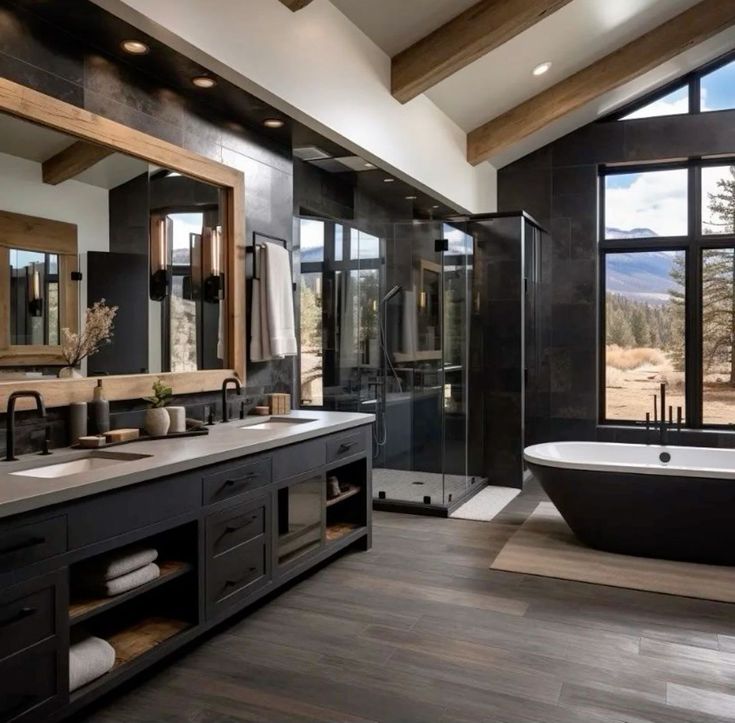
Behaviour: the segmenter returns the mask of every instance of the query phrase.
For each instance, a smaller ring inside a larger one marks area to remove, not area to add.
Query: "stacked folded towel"
[[[154,548],[135,546],[114,551],[79,566],[77,573],[77,585],[84,593],[111,597],[127,592],[158,578],[160,574],[160,567],[154,562],[158,557],[158,551]]]
[[[116,656],[114,648],[106,641],[98,637],[81,635],[76,642],[72,642],[69,652],[69,691],[71,692],[89,683],[107,673],[113,668]]]

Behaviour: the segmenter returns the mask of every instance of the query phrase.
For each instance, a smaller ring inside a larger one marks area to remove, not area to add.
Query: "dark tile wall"
[[[234,125],[218,115],[218,109],[179,94],[162,85],[157,79],[102,54],[83,42],[13,3],[4,3],[0,8],[0,76],[138,129],[239,169],[245,173],[246,230],[249,244],[255,231],[286,239],[291,248],[293,220],[293,168],[290,148],[273,141],[268,136]],[[291,392],[294,380],[294,363],[291,359],[261,364],[249,364],[246,397],[254,403],[271,391]],[[40,426],[31,412],[19,414],[18,450],[32,450]],[[112,404],[112,411],[116,426],[126,425],[142,418],[142,405],[137,402]],[[66,409],[50,410],[49,420],[53,445],[66,445]],[[217,394],[183,399],[193,416],[201,416],[203,404],[219,404]],[[5,418],[0,414],[0,452],[5,450]]]
[[[524,209],[550,230],[551,236],[543,253],[541,284],[548,286],[550,294],[549,318],[538,331],[542,342],[538,351],[540,364],[549,366],[548,393],[537,397],[543,406],[534,410],[534,441],[574,439],[578,440],[643,441],[644,431],[622,427],[599,427],[597,390],[598,270],[598,168],[603,164],[639,163],[735,152],[735,138],[732,133],[735,111],[720,111],[706,114],[592,123],[498,171],[499,211]],[[693,431],[682,436],[683,443],[709,446],[735,446],[735,434]]]

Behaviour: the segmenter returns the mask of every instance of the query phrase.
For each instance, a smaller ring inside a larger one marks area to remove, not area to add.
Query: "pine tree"
[[[730,386],[735,386],[735,345],[733,337],[733,326],[735,322],[735,255],[732,249],[708,249],[703,252],[702,300],[703,304],[703,361],[705,372],[716,369],[720,365],[729,365],[730,370],[729,379]],[[719,233],[735,233],[735,166],[729,167],[730,177],[718,180],[716,193],[709,193],[709,209],[715,219],[708,222],[709,226],[717,226]]]

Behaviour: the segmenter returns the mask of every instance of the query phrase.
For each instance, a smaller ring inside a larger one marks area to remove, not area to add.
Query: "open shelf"
[[[113,597],[91,597],[72,600],[69,607],[69,620],[72,625],[88,619],[94,615],[104,612],[131,599],[176,579],[190,572],[194,568],[191,564],[179,561],[168,560],[168,561],[157,562],[161,573],[159,577],[134,589]]]
[[[334,498],[326,500],[326,507],[328,508],[354,496],[361,492],[361,487],[354,485],[350,485],[349,489],[338,496]]]
[[[343,522],[338,522],[327,525],[325,532],[326,543],[335,542],[361,528],[357,523]]]
[[[116,656],[114,671],[138,658],[178,634],[190,627],[189,623],[181,620],[155,616],[150,616],[112,635],[106,639],[115,650]]]

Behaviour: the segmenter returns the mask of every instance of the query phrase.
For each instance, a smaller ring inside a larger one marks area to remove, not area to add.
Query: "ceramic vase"
[[[165,436],[168,432],[170,425],[170,418],[167,409],[162,406],[157,408],[151,408],[146,411],[144,423],[144,429],[148,435],[155,437]]]

